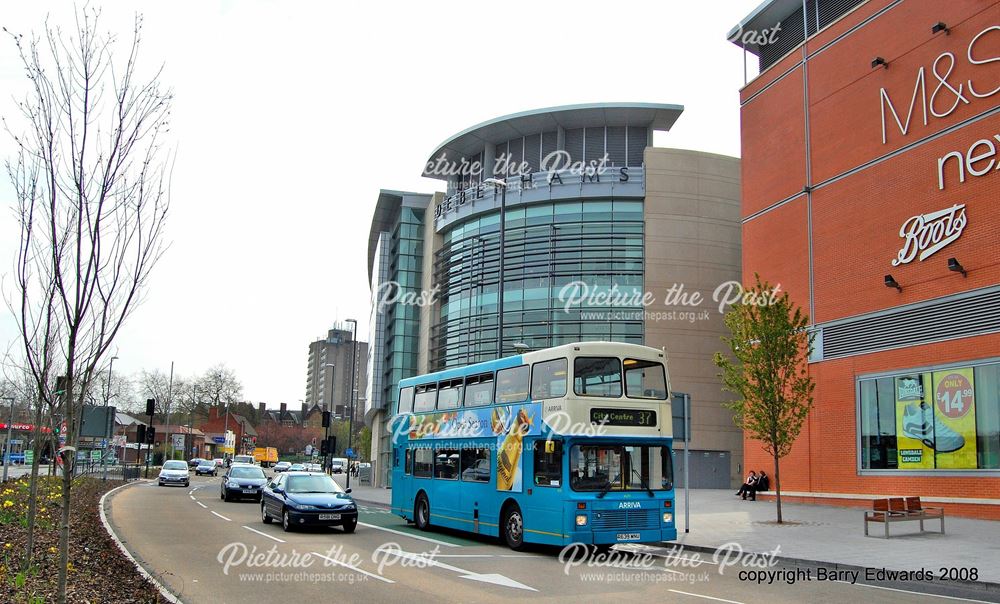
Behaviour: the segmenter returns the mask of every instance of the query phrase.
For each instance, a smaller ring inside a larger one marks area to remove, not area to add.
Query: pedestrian
[[[747,495],[755,488],[757,480],[756,472],[751,470],[744,482],[736,493],[737,496],[741,496],[745,500]]]
[[[764,470],[762,470],[758,476],[756,483],[750,494],[752,502],[756,500],[756,493],[760,491],[769,491],[769,479]]]

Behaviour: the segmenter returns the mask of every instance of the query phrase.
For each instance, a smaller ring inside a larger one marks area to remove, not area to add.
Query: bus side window
[[[399,396],[398,409],[398,413],[411,413],[412,411],[414,394],[414,388],[412,387],[401,388]]]
[[[483,448],[465,448],[461,450],[461,480],[473,482],[489,482],[491,469],[490,462],[490,453],[489,449]]]
[[[413,465],[413,476],[430,478],[432,476],[433,460],[433,453],[432,449],[426,448],[417,448],[414,452]]]
[[[546,486],[557,487],[561,485],[562,465],[562,441],[556,440],[536,440],[534,444],[534,485],[539,486]]]

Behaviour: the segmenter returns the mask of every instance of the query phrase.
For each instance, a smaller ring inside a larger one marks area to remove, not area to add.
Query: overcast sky
[[[153,273],[146,300],[115,341],[115,373],[154,369],[192,376],[223,362],[240,376],[246,400],[295,404],[304,397],[308,345],[337,320],[357,318],[361,339],[366,339],[370,305],[366,261],[370,220],[380,188],[428,192],[443,189],[440,182],[419,177],[424,163],[440,142],[471,125],[498,116],[541,107],[588,102],[627,101],[682,104],[686,109],[670,133],[656,135],[655,144],[739,156],[738,91],[744,79],[742,51],[724,39],[727,31],[758,4],[759,0],[712,2],[540,2],[367,3],[198,0],[189,2],[89,2],[103,8],[102,27],[121,34],[120,49],[126,51],[136,10],[142,9],[145,24],[141,58],[148,66],[164,64],[163,79],[176,93],[170,129],[176,154],[167,235],[172,245]],[[46,14],[53,23],[72,24],[72,2],[4,2],[0,24],[13,32],[41,31]],[[9,296],[18,233],[10,184],[5,172],[0,180],[0,275],[5,296]],[[12,99],[28,90],[12,41],[0,37],[0,113],[18,125]],[[16,327],[5,308],[0,316],[0,345],[16,340]],[[10,137],[0,132],[0,161],[13,155]]]

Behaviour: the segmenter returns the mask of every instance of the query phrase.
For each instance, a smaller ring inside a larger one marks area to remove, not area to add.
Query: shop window
[[[862,379],[858,382],[860,417],[859,432],[862,470],[1000,470],[1000,362],[973,366],[958,366],[931,371],[900,373],[885,377]]]

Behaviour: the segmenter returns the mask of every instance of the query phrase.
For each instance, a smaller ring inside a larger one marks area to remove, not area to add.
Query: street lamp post
[[[505,221],[506,207],[506,198],[507,184],[506,179],[488,178],[484,182],[501,189],[501,195],[499,241],[498,291],[498,319],[497,342],[497,351],[496,358],[503,358],[504,301],[505,235],[506,225]]]
[[[228,440],[228,432],[229,410],[229,403],[227,400],[225,409],[226,411],[224,426],[224,432],[223,436],[224,440],[224,457],[229,454],[225,451],[226,447],[226,443]],[[233,450],[234,448],[233,454],[235,454],[235,436],[234,441]]]
[[[352,351],[351,378],[349,386],[349,422],[348,445],[348,450],[352,449],[353,437],[354,403],[355,387],[355,379],[357,348],[357,321],[353,319],[347,319],[347,322],[352,323]],[[350,488],[351,466],[351,456],[348,456],[348,462],[346,484],[346,488]]]
[[[104,407],[106,411],[109,406],[111,383],[113,375],[112,371],[114,361],[119,358],[116,356],[112,356],[109,364],[108,381],[106,389],[106,394],[104,402]],[[106,441],[101,454],[102,468],[102,480],[107,480],[107,464],[106,460],[107,448],[107,443]],[[110,437],[107,428],[105,430],[105,439]],[[112,421],[112,426],[114,425]]]
[[[8,469],[11,463],[11,451],[12,428],[14,417],[14,405],[15,399],[12,397],[4,397],[0,400],[5,400],[9,402],[10,406],[10,415],[7,430],[6,440],[3,453],[4,459],[2,480],[6,483],[8,476]],[[40,429],[37,425],[35,429]]]
[[[333,420],[333,397],[334,389],[336,364],[326,363],[323,368],[331,368],[330,389],[330,403],[326,408],[327,420],[324,429],[324,441],[321,445],[321,450],[328,445],[330,426]],[[326,473],[330,473],[329,460],[333,453],[327,446],[327,452],[323,458],[323,468]],[[325,373],[324,380],[325,382]]]

